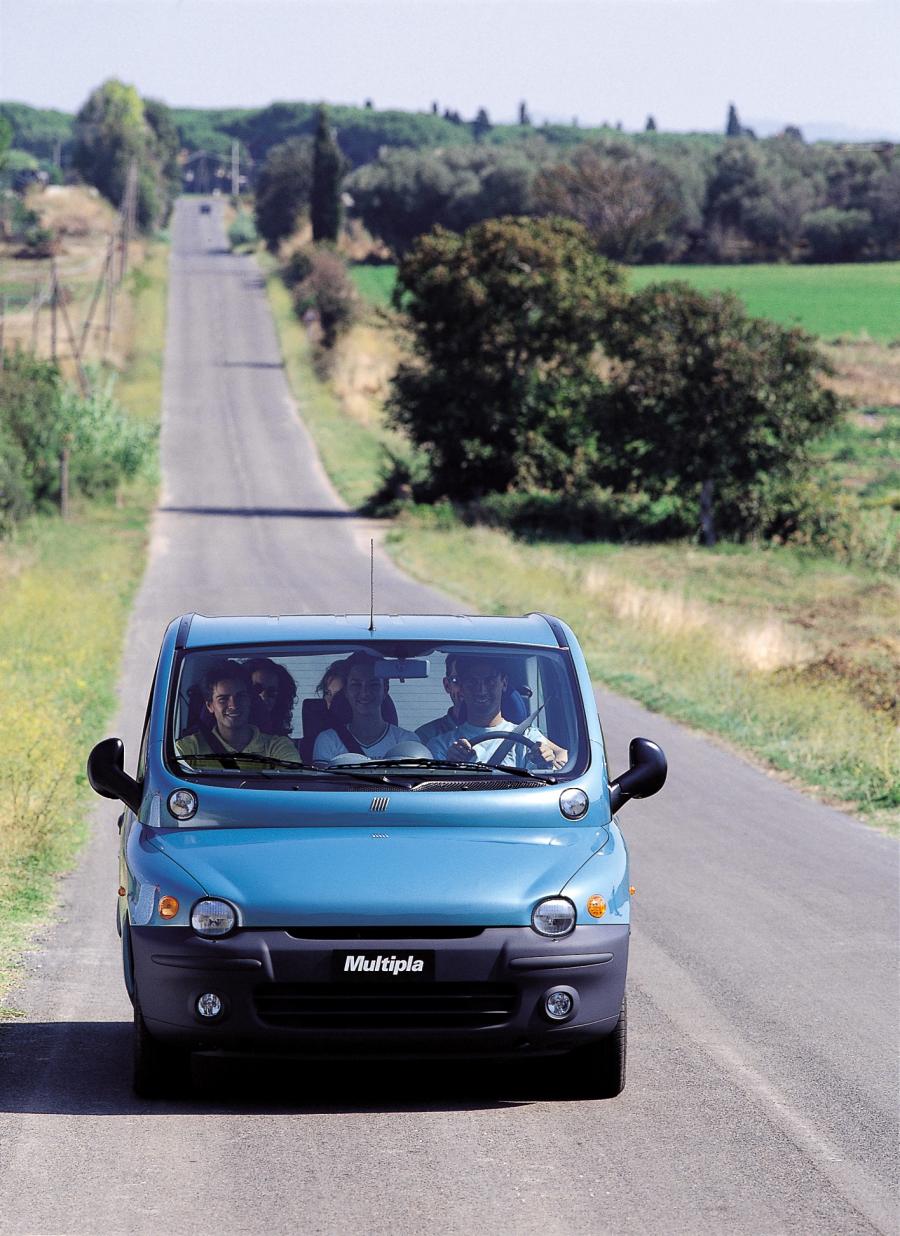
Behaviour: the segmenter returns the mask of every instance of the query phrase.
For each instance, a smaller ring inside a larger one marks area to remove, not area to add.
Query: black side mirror
[[[120,800],[136,814],[139,812],[142,799],[142,789],[139,783],[124,772],[124,746],[120,738],[108,738],[95,745],[87,760],[87,774],[90,785],[99,795],[107,798]]]
[[[636,737],[630,742],[629,752],[630,768],[609,785],[611,810],[614,814],[621,806],[632,798],[646,798],[658,792],[665,783],[667,774],[667,763],[664,751],[654,742],[644,738]]]

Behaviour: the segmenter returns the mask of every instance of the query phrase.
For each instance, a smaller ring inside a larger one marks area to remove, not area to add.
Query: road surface
[[[141,1102],[130,1093],[130,1009],[121,980],[114,923],[117,807],[98,802],[93,839],[77,872],[63,882],[61,909],[30,957],[27,980],[13,998],[26,1017],[0,1028],[0,1233],[421,1233],[668,1233],[894,1233],[897,1229],[898,866],[896,842],[799,794],[696,735],[601,691],[598,696],[616,772],[625,767],[628,738],[638,733],[659,739],[670,758],[670,780],[662,795],[623,810],[636,887],[630,980],[629,1082],[623,1097],[609,1102],[558,1102],[528,1070],[443,1066],[222,1067],[211,1079],[212,1098]],[[116,732],[124,736],[131,767],[160,635],[176,612],[365,612],[368,601],[368,531],[345,511],[328,484],[287,390],[264,290],[252,260],[227,253],[219,207],[201,215],[196,200],[183,199],[175,214],[162,435],[163,487],[149,562],[128,632]],[[379,553],[375,605],[390,612],[457,609],[453,601],[410,581]]]

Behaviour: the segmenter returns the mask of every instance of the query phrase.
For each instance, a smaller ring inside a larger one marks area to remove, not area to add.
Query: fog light
[[[545,994],[544,1000],[544,1010],[547,1017],[553,1021],[563,1021],[568,1019],[575,1010],[575,996],[572,991],[565,989],[555,989]]]
[[[215,993],[207,992],[200,996],[197,1002],[197,1012],[202,1018],[210,1020],[218,1017],[222,1014],[223,1005],[221,999]]]

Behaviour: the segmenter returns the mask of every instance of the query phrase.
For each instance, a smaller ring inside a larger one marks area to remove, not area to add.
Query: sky
[[[741,121],[763,134],[794,122],[810,137],[900,138],[900,0],[0,0],[0,98],[75,112],[93,88],[112,75],[173,106],[263,106],[274,100],[326,101],[428,111],[433,100],[470,118],[483,106],[494,121],[513,120],[523,99],[534,121],[621,122],[626,130],[642,129],[649,113],[663,130],[722,130],[729,102],[736,103]]]

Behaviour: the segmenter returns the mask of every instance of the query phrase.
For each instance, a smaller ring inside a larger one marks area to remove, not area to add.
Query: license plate
[[[433,950],[406,950],[402,948],[387,950],[334,950],[332,963],[333,979],[345,982],[376,982],[386,985],[409,982],[434,980],[435,954]]]

